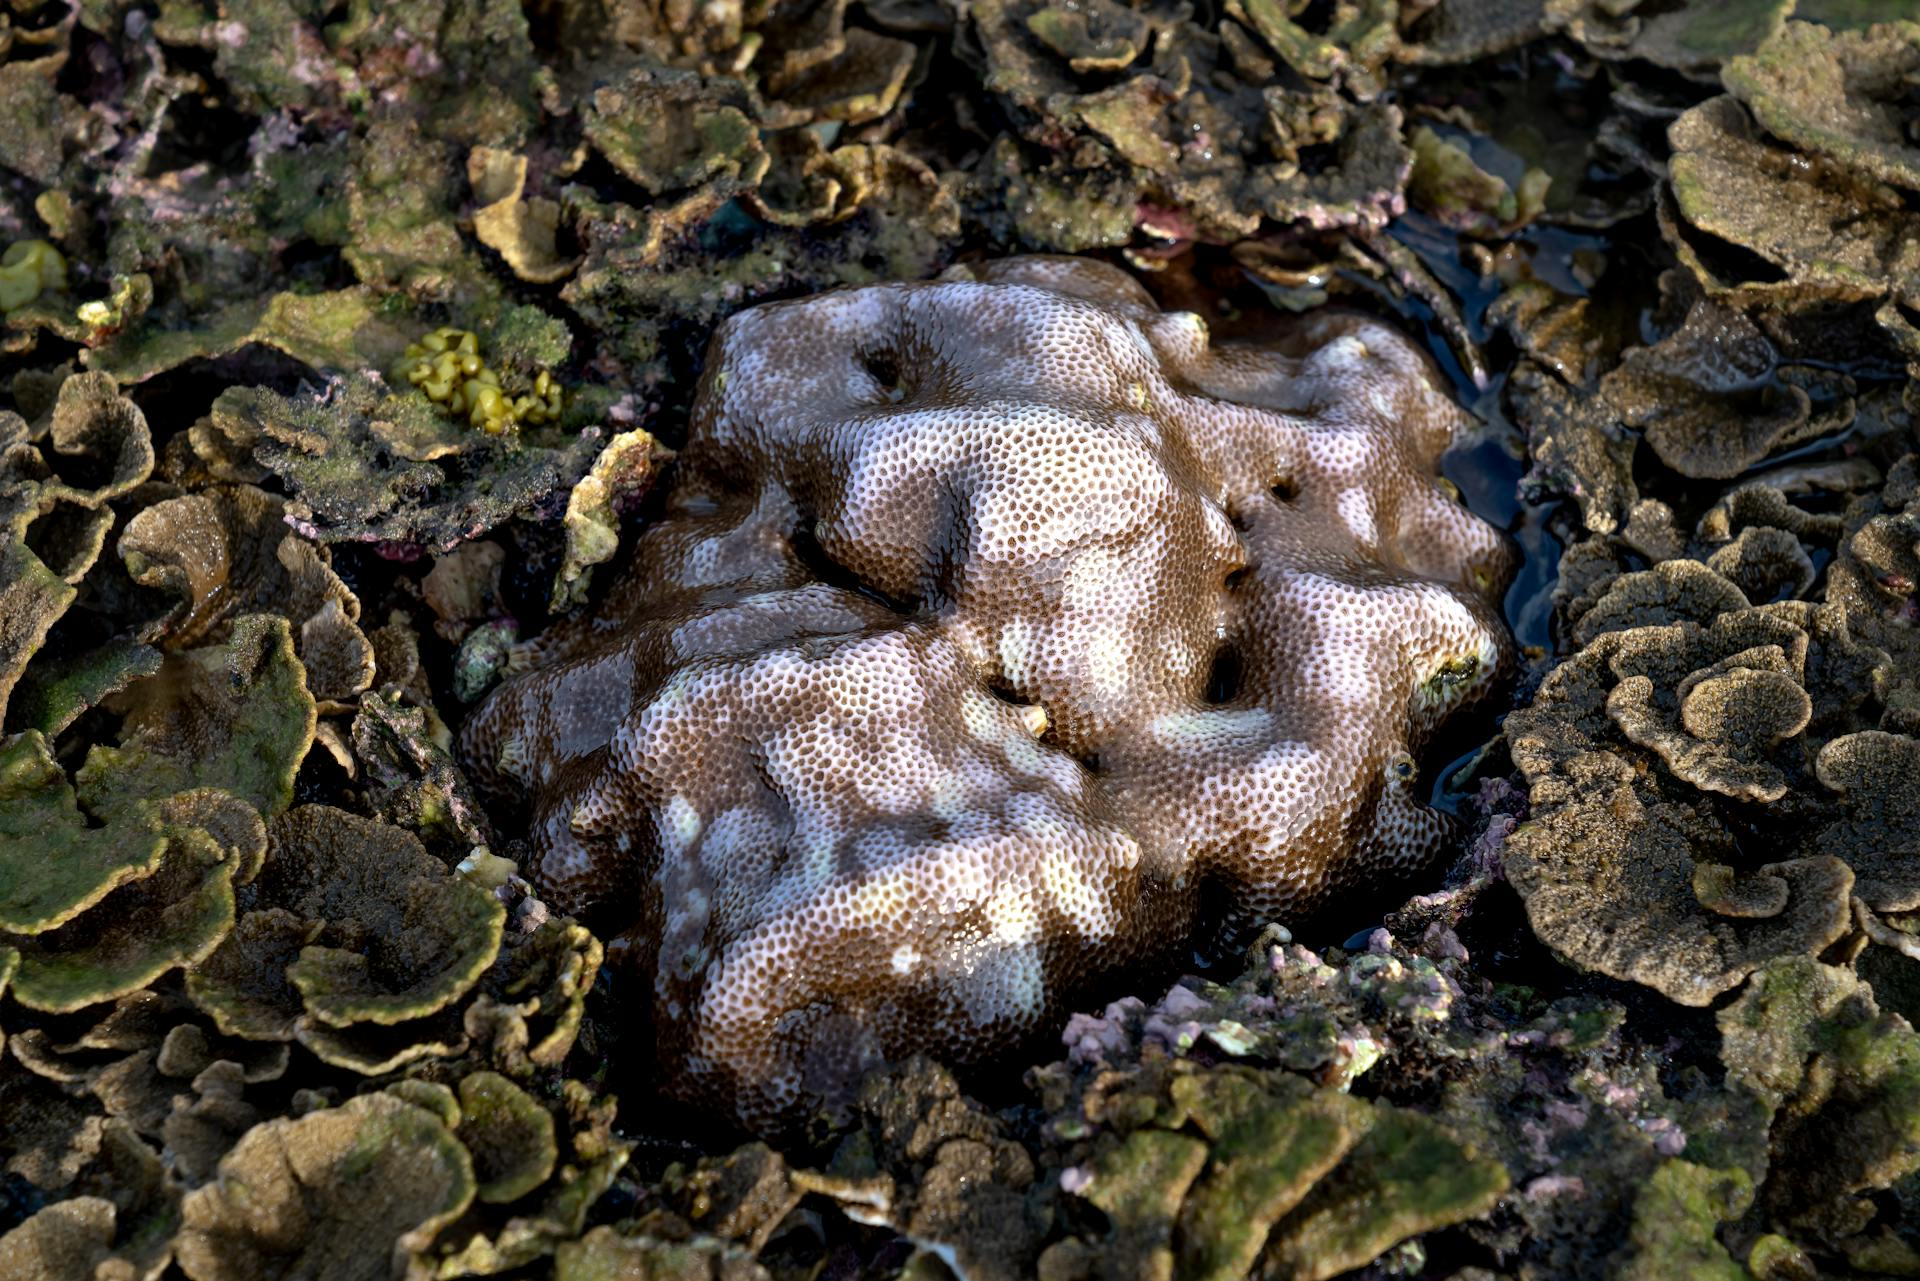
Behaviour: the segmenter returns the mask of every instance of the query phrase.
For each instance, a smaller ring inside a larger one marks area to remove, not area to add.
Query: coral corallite
[[[645,531],[622,585],[598,613],[554,628],[516,656],[521,670],[468,723],[462,753],[494,800],[531,808],[534,878],[556,905],[624,913],[649,992],[664,1081],[672,1092],[768,1128],[842,1102],[867,1066],[917,1050],[975,1063],[1050,1023],[1101,978],[1180,952],[1206,903],[1226,903],[1236,923],[1303,912],[1334,890],[1421,865],[1444,841],[1447,821],[1417,800],[1411,759],[1443,719],[1486,692],[1513,652],[1497,606],[1513,560],[1504,537],[1459,505],[1434,468],[1466,420],[1410,343],[1370,319],[1333,315],[1306,322],[1282,346],[1215,346],[1198,316],[1162,312],[1124,272],[1093,262],[1028,257],[956,270],[938,282],[873,286],[752,308],[718,332],[665,518]]]

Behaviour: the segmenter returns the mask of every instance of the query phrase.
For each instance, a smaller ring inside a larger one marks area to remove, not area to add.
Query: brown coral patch
[[[1444,839],[1445,823],[1417,803],[1395,760],[1494,683],[1508,646],[1488,603],[1511,564],[1503,540],[1447,496],[1431,468],[1463,422],[1414,352],[1387,330],[1346,317],[1316,321],[1279,348],[1215,346],[1197,316],[1158,312],[1125,274],[1070,259],[1019,259],[967,269],[938,284],[876,287],[741,313],[718,336],[668,519],[650,528],[602,619],[556,628],[522,653],[529,668],[467,723],[463,756],[489,796],[533,802],[534,875],[559,905],[632,904],[654,975],[669,1077],[687,1092],[765,1120],[847,1087],[865,1065],[914,1045],[971,1058],[1043,1018],[1059,992],[1184,930],[1198,879],[1219,878],[1242,914],[1298,911],[1361,872],[1410,866]]]
[[[471,1201],[475,1188],[470,1160],[447,1127],[432,1113],[385,1093],[369,1095],[295,1119],[278,1119],[255,1127],[220,1161],[216,1180],[186,1196],[177,1247],[179,1267],[194,1281],[234,1281],[297,1277],[339,1281],[396,1273]]]
[[[268,858],[256,883],[259,902],[282,907],[321,927],[315,941],[304,946],[286,974],[311,1017],[330,1027],[367,1023],[387,1025],[431,1013],[464,994],[492,960],[499,946],[502,908],[486,891],[446,872],[409,833],[324,806],[302,806],[274,821]]]

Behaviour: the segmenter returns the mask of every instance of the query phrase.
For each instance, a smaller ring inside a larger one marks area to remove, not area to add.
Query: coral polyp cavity
[[[1199,316],[1162,312],[1129,276],[1099,263],[1034,257],[959,269],[935,283],[878,285],[752,308],[717,333],[665,517],[644,532],[623,583],[598,613],[554,628],[516,656],[521,671],[468,722],[461,747],[484,788],[531,811],[534,876],[559,905],[623,914],[648,987],[664,1079],[675,1092],[767,1127],[843,1100],[866,1067],[916,1050],[976,1062],[1044,1026],[1102,977],[1179,950],[1208,902],[1230,903],[1233,924],[1303,913],[1335,891],[1422,865],[1447,839],[1447,820],[1418,800],[1413,758],[1441,722],[1486,693],[1512,656],[1496,602],[1513,566],[1506,540],[1456,501],[1436,462],[1468,422],[1407,340],[1354,315],[1313,319],[1275,346],[1216,345]]]

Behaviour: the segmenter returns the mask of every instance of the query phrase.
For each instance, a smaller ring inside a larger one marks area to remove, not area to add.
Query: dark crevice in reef
[[[895,614],[908,618],[919,612],[922,607],[919,601],[897,598],[876,589],[859,577],[856,573],[837,562],[821,544],[814,532],[814,521],[804,516],[788,536],[789,546],[802,565],[816,581],[857,594],[882,605]]]

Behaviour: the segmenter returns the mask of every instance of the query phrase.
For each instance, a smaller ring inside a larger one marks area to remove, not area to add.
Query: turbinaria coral
[[[1889,526],[1903,522],[1916,459],[1897,461],[1880,493],[1860,496],[1843,519],[1809,513],[1765,485],[1738,486],[1706,512],[1690,540],[1671,528],[1671,513],[1647,514],[1636,536],[1673,552],[1650,569],[1626,571],[1600,554],[1583,557],[1565,612],[1581,650],[1547,676],[1531,706],[1509,716],[1506,729],[1514,760],[1529,784],[1533,819],[1506,841],[1507,868],[1541,937],[1580,965],[1645,983],[1686,1004],[1707,1004],[1776,956],[1819,955],[1862,923],[1920,909],[1920,882],[1907,865],[1913,819],[1903,798],[1920,752],[1909,713],[1910,629],[1890,617],[1883,600],[1912,588],[1878,565]],[[1831,565],[1817,577],[1803,538]]]

